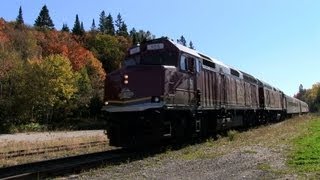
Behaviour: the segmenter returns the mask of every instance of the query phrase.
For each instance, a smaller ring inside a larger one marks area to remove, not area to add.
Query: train
[[[222,62],[175,42],[168,38],[158,38],[141,43],[130,48],[120,68],[108,74],[105,83],[104,105],[102,109],[104,113],[107,124],[106,130],[110,145],[124,147],[139,145],[149,145],[170,140],[178,141],[195,137],[204,137],[217,132],[240,127],[251,127],[259,124],[282,120],[289,116],[308,113],[309,109],[306,103],[285,94],[280,90],[247,73],[226,65]]]

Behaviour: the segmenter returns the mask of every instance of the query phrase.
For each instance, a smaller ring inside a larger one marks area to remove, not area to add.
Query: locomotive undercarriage
[[[138,112],[128,112],[112,113],[108,114],[109,119],[108,121],[107,134],[110,141],[110,145],[126,147],[141,146],[148,146],[170,140],[177,142],[192,138],[193,137],[204,137],[229,129],[240,127],[251,127],[281,119],[283,116],[280,115],[281,112],[265,111],[243,110],[199,110],[197,111],[187,110],[148,109],[150,110]]]

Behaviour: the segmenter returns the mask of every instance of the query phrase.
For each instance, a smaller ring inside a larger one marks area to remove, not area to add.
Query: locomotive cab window
[[[195,59],[190,57],[188,58],[187,59],[187,63],[188,61],[187,68],[188,72],[189,72],[193,73],[195,70]]]
[[[195,72],[195,71],[199,72],[200,71],[199,66],[200,66],[198,60],[196,60],[196,59],[192,57],[188,57],[184,55],[182,55],[180,59],[180,69],[183,71],[187,71],[191,73]]]
[[[180,59],[180,69],[184,71],[188,70],[187,69],[187,59],[183,54]]]
[[[154,50],[152,51],[148,51],[143,53],[141,56],[140,64],[147,65],[171,65],[176,66],[177,62],[176,57],[177,59],[176,53],[169,51],[158,50]]]

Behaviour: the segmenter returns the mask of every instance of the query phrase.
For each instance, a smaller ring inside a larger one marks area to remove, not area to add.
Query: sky
[[[190,39],[197,50],[226,64],[246,72],[280,89],[285,93],[292,96],[297,93],[300,83],[306,88],[311,88],[313,84],[320,81],[320,1],[316,0],[210,0],[193,1],[189,0],[163,0],[159,1],[141,0],[94,0],[88,1],[70,0],[66,1],[58,0],[4,0],[0,7],[0,16],[7,21],[14,21],[18,14],[18,8],[22,6],[23,17],[26,24],[33,25],[42,7],[46,4],[56,29],[61,29],[63,22],[72,28],[74,24],[76,14],[78,14],[86,29],[90,29],[93,18],[98,26],[99,15],[103,10],[115,18],[119,12],[129,29],[148,30],[157,37],[166,36],[172,39],[178,39],[182,34],[189,43]]]

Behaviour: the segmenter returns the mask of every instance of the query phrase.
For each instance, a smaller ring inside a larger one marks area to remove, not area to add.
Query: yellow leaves
[[[30,66],[28,82],[29,81],[28,85],[30,89],[34,88],[35,94],[32,94],[29,98],[38,100],[34,101],[40,104],[46,104],[50,106],[57,106],[62,105],[68,102],[78,91],[77,82],[79,78],[79,73],[73,71],[70,61],[67,58],[60,55],[51,55],[46,58],[42,61],[32,60],[34,61],[28,61]],[[39,94],[35,97],[33,96]]]
[[[313,85],[312,86],[311,90],[310,91],[310,96],[309,94],[310,98],[315,99],[319,94],[320,96],[319,92],[320,94],[320,83],[319,82]]]

